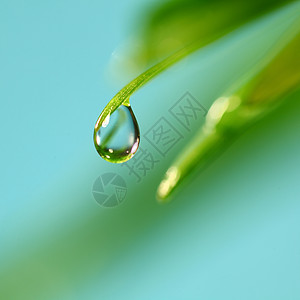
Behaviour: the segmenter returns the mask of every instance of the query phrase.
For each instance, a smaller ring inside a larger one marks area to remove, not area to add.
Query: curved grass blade
[[[95,132],[98,131],[105,119],[117,109],[122,104],[126,105],[129,101],[129,97],[139,88],[145,84],[157,75],[178,61],[199,48],[199,44],[195,43],[188,46],[184,48],[155,65],[143,73],[133,80],[117,93],[110,101],[103,110],[96,122],[95,128]]]
[[[106,106],[100,115],[95,126],[95,132],[99,129],[102,123],[108,115],[112,113],[121,105],[128,101],[130,96],[139,88],[163,71],[186,56],[220,37],[244,22],[266,11],[285,3],[290,2],[290,0],[275,0],[253,1],[251,5],[245,3],[241,6],[237,0],[231,0],[226,3],[226,10],[222,5],[222,0],[215,0],[211,2],[215,5],[213,21],[208,20],[206,15],[207,11],[211,11],[213,8],[210,1],[206,0],[202,1],[190,0],[191,4],[186,6],[193,8],[195,4],[201,8],[200,12],[206,16],[199,16],[201,21],[201,32],[196,31],[190,39],[186,40],[185,46],[153,66],[134,79],[115,95]],[[232,18],[231,12],[235,12],[236,18]],[[182,6],[180,4],[175,10],[175,11]],[[177,32],[178,30],[173,31]]]

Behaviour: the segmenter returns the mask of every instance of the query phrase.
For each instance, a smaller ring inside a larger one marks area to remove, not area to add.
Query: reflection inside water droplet
[[[108,115],[101,125],[97,127],[94,132],[94,143],[97,151],[101,157],[110,162],[119,163],[124,162],[128,160],[133,157],[138,148],[140,139],[139,127],[130,105],[122,105],[117,109],[110,115]]]

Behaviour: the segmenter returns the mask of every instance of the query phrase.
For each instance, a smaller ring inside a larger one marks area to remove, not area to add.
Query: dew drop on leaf
[[[122,105],[118,108],[110,115],[108,115],[104,121],[95,128],[94,133],[94,141],[95,147],[100,156],[104,159],[110,162],[117,163],[121,163],[131,159],[137,150],[139,145],[140,140],[140,136],[139,127],[131,107],[129,103],[125,105]]]

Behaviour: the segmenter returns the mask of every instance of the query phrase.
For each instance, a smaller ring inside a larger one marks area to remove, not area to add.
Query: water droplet
[[[102,158],[110,162],[117,163],[121,163],[126,161],[133,157],[139,146],[140,136],[139,127],[133,112],[130,105],[126,104],[127,105],[122,105],[117,109],[103,121],[100,127],[96,124],[97,129],[94,130],[94,143],[97,151]]]

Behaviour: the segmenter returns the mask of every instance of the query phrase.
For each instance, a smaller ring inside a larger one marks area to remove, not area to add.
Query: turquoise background
[[[155,2],[131,0],[114,2],[88,1],[14,1],[2,0],[0,6],[0,82],[1,116],[0,263],[0,299],[229,299],[300,299],[300,202],[300,170],[299,92],[289,97],[285,105],[249,130],[204,172],[196,175],[175,196],[171,204],[159,205],[155,199],[156,188],[169,164],[191,138],[189,133],[138,185],[123,167],[103,161],[96,153],[92,139],[93,127],[102,108],[124,84],[109,77],[108,64],[115,49],[134,33],[133,27],[139,22],[139,13]],[[300,6],[298,2],[249,24],[187,58],[161,75],[134,95],[131,102],[140,126],[143,148],[147,147],[142,134],[162,116],[170,119],[167,111],[187,90],[206,107],[264,56],[278,38],[283,35],[292,21],[300,15]],[[101,208],[94,200],[91,191],[95,178],[106,172],[115,172],[126,178],[128,189],[125,203],[113,209]]]

